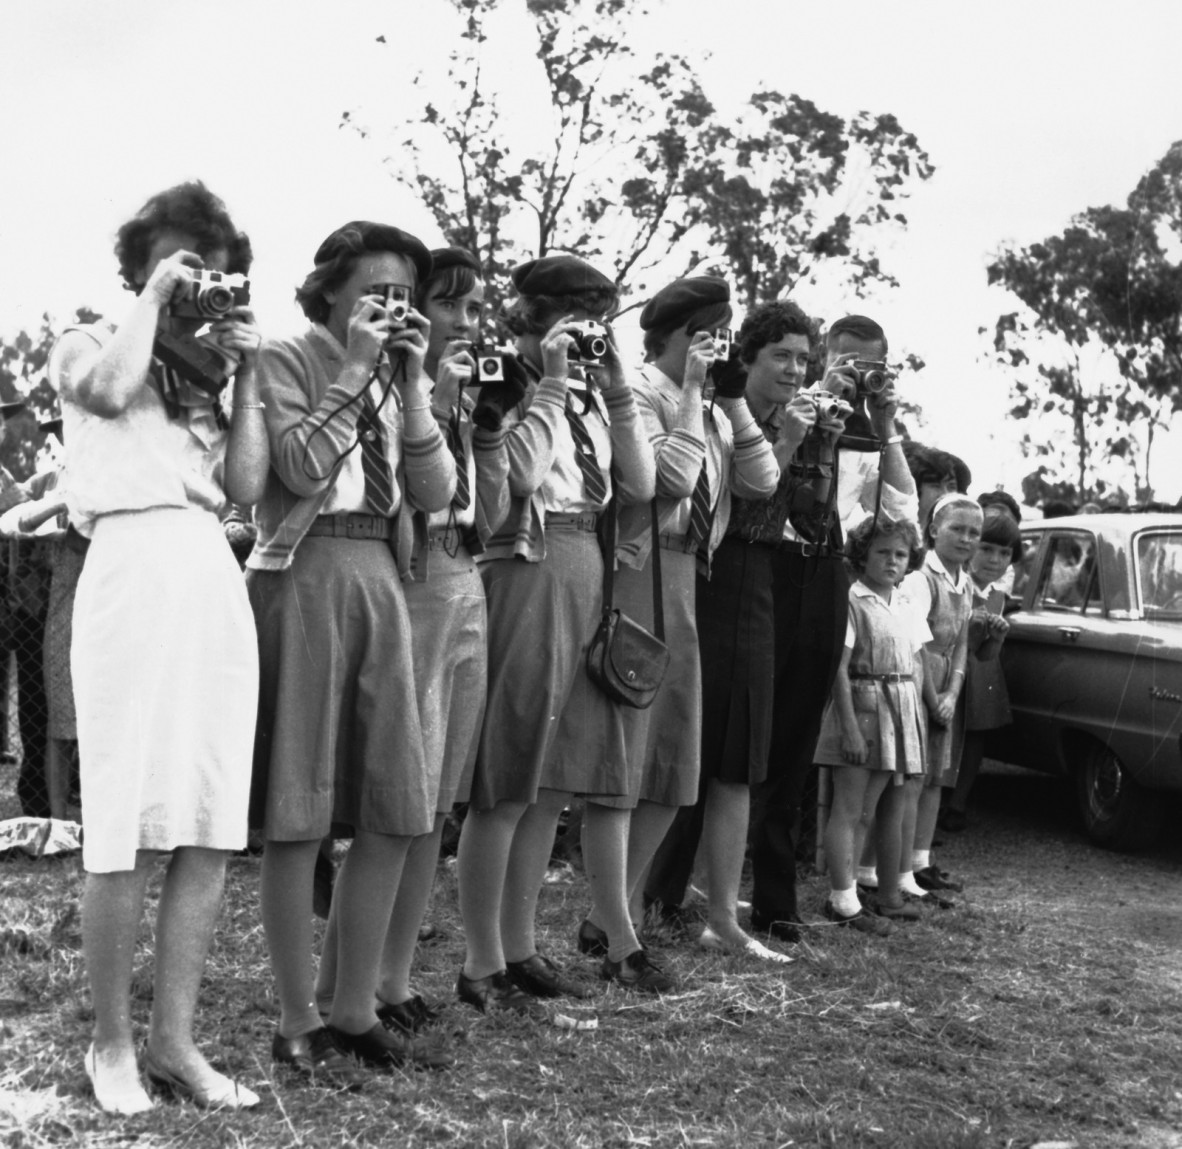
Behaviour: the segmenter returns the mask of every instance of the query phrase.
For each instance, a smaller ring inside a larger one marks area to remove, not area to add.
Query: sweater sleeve
[[[480,539],[484,542],[495,533],[505,521],[510,510],[509,463],[504,431],[490,432],[478,427],[474,431],[472,443],[476,474],[476,526]]]
[[[334,482],[336,467],[353,443],[360,404],[355,399],[369,381],[358,368],[345,366],[332,381],[317,404],[313,405],[310,395],[319,366],[301,354],[298,345],[289,342],[265,341],[257,361],[261,395],[265,405],[272,466],[283,483],[297,496],[309,498]]]
[[[630,387],[613,387],[603,394],[610,420],[610,430],[613,454],[613,474],[620,502],[624,505],[646,503],[654,497],[656,486],[656,466],[652,448],[639,415],[636,400]]]
[[[546,377],[540,380],[526,414],[506,430],[505,443],[508,459],[509,486],[511,495],[518,497],[529,497],[541,486],[553,463],[558,422],[562,418],[565,404],[565,386],[561,380]]]
[[[454,497],[456,484],[455,460],[437,424],[431,418],[427,433],[413,437],[404,429],[402,437],[402,450],[406,488],[404,495],[412,507],[429,513],[445,509]]]
[[[705,441],[679,428],[666,429],[656,400],[645,387],[639,386],[632,391],[644,432],[648,437],[654,458],[656,491],[657,495],[664,498],[679,499],[691,496],[701,469],[705,453]],[[613,425],[617,416],[612,410]],[[613,392],[607,392],[608,399]]]
[[[734,494],[747,499],[764,499],[775,493],[780,477],[780,470],[770,443],[753,418],[734,433],[734,453],[731,466],[730,485]]]

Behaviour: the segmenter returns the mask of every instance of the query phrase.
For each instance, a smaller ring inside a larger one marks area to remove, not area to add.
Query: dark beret
[[[511,276],[513,285],[523,296],[558,296],[617,290],[614,282],[579,257],[568,254],[554,254],[530,261],[515,268]]]
[[[13,417],[26,409],[27,404],[23,401],[8,402],[0,403],[0,417],[8,419]]]
[[[315,254],[314,262],[318,265],[328,262],[342,254],[358,255],[367,252],[389,252],[405,256],[414,264],[420,283],[428,278],[432,270],[432,257],[425,245],[416,237],[394,226],[367,221],[351,221],[331,233],[322,243]]]
[[[483,275],[483,270],[479,259],[476,255],[464,248],[455,246],[432,249],[430,253],[433,263],[432,274],[437,274],[449,268],[456,267],[465,267],[471,269],[479,277]]]
[[[722,278],[710,276],[680,278],[663,288],[647,302],[640,316],[640,325],[643,330],[662,330],[674,327],[682,320],[705,307],[730,301],[729,284]]]

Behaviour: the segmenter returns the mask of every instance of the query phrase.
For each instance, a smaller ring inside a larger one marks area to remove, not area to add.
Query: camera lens
[[[229,288],[217,285],[211,285],[201,290],[198,294],[196,300],[196,305],[199,312],[204,315],[223,315],[230,311],[233,306],[234,300],[233,294]]]
[[[494,377],[499,375],[501,366],[499,357],[490,357],[479,360],[479,373],[485,377]]]

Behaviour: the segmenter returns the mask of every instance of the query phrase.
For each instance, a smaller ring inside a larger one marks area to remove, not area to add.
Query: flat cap
[[[359,255],[368,252],[390,252],[408,257],[414,265],[420,282],[429,277],[432,270],[432,257],[425,245],[416,237],[394,226],[359,220],[349,222],[331,233],[322,243],[315,254],[314,261],[317,265],[325,263],[343,254]]]
[[[615,283],[581,258],[570,254],[562,253],[547,256],[521,264],[511,274],[512,283],[519,293],[530,296],[567,295],[616,290]]]
[[[647,302],[640,316],[640,325],[643,330],[661,330],[674,327],[682,320],[705,307],[730,301],[730,291],[728,283],[720,277],[708,276],[679,278],[663,288]]]
[[[479,259],[475,254],[464,248],[456,246],[431,249],[430,254],[433,263],[432,274],[436,274],[449,268],[456,267],[466,267],[473,271],[479,276],[484,273]]]

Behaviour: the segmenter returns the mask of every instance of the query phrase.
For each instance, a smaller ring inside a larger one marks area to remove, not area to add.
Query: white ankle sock
[[[830,895],[830,901],[836,911],[846,917],[853,916],[860,912],[861,906],[857,896],[856,887],[852,886],[843,890],[832,889]]]
[[[927,868],[930,864],[930,850],[914,850],[912,854],[912,870],[918,870]]]
[[[857,883],[870,888],[878,888],[878,881],[875,866],[857,866]]]
[[[912,871],[905,871],[900,873],[899,880],[899,888],[901,893],[919,897],[923,896],[925,892],[916,882]]]

